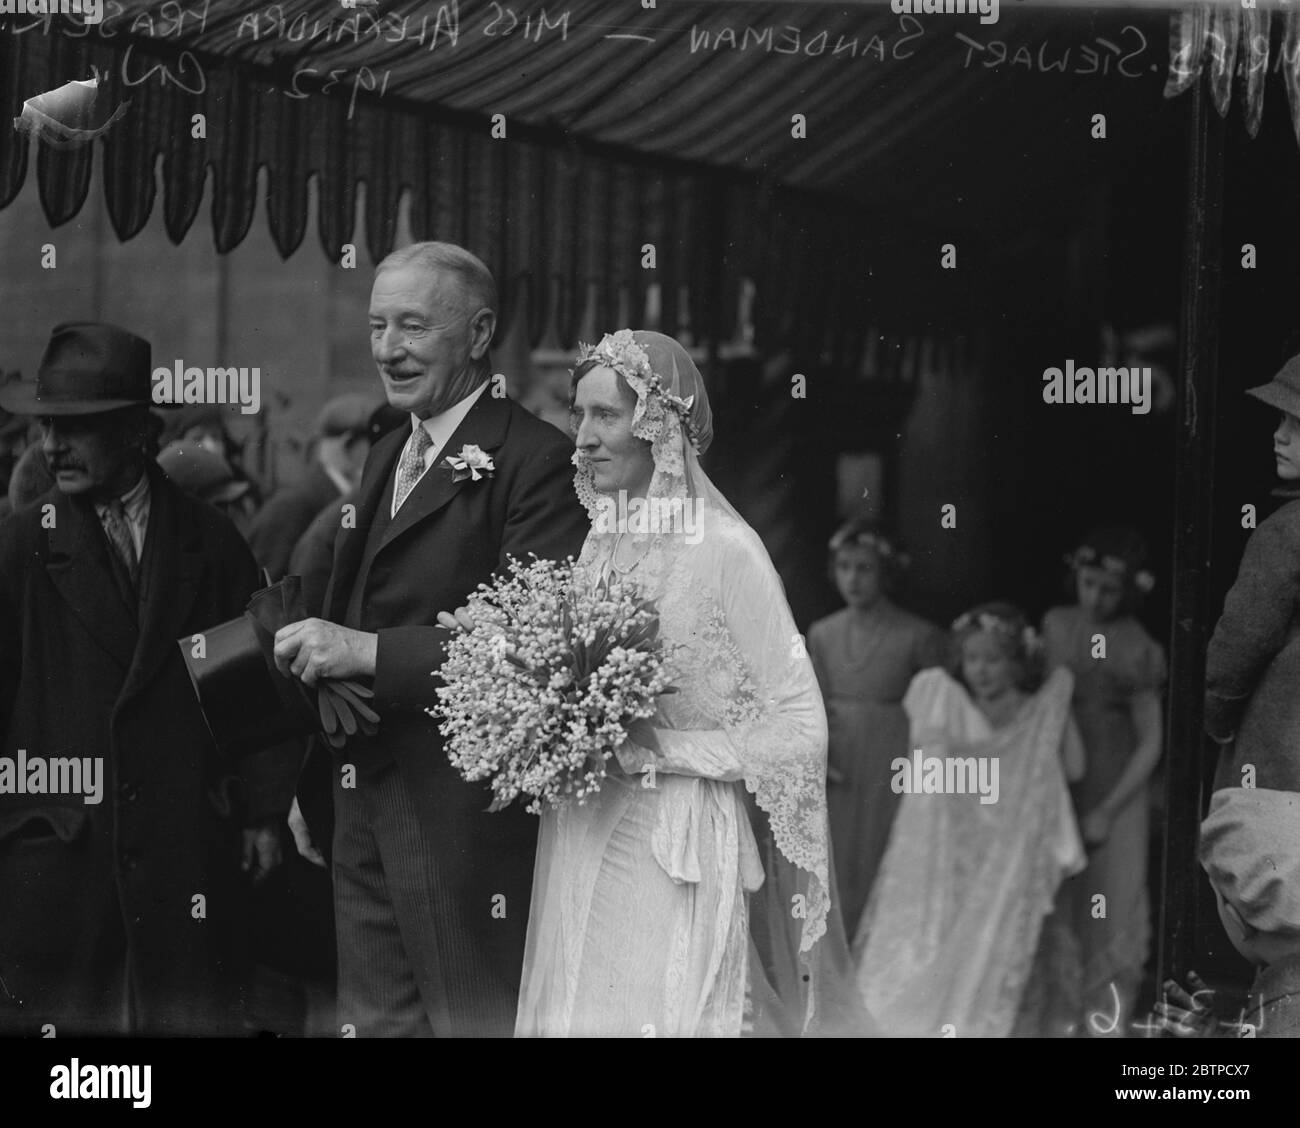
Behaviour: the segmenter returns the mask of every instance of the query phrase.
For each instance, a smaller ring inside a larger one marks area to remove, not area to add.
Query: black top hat
[[[322,679],[313,691],[296,678],[283,676],[276,667],[273,653],[275,632],[282,626],[307,618],[300,589],[300,577],[293,575],[253,594],[243,616],[203,631],[201,647],[189,636],[177,640],[199,704],[216,745],[224,753],[242,754],[297,736],[317,732],[336,748],[355,732],[374,733],[379,719],[366,702],[373,692],[353,681]]]
[[[148,341],[114,325],[89,321],[60,324],[53,330],[34,382],[11,382],[0,389],[0,406],[17,415],[75,415],[92,414],[152,402],[151,348]]]
[[[244,615],[203,631],[200,646],[190,636],[178,640],[197,698],[218,749],[238,754],[280,742],[292,736],[311,732],[314,715],[298,682],[279,673],[274,664],[273,637],[277,627],[307,616],[301,610],[297,577],[289,577],[254,594]]]

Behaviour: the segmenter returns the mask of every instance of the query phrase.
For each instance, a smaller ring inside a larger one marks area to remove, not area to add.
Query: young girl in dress
[[[1071,809],[1067,781],[1083,774],[1083,748],[1069,720],[1072,675],[1059,669],[1033,694],[1035,638],[1021,611],[1005,603],[989,603],[964,614],[953,625],[960,682],[943,669],[924,670],[913,679],[903,703],[910,719],[912,757],[898,762],[893,785],[904,792],[887,850],[855,939],[859,985],[868,1008],[887,1036],[1007,1037],[1014,1029],[1038,945],[1039,933],[1062,879],[1083,866],[1082,847]],[[973,776],[980,782],[978,795],[968,786]]]
[[[827,801],[834,863],[845,929],[852,936],[884,853],[900,797],[890,787],[892,760],[908,753],[908,720],[901,702],[912,677],[922,669],[945,663],[947,635],[934,625],[894,605],[890,596],[907,561],[894,544],[863,521],[850,521],[829,541],[831,575],[847,607],[813,624],[808,633],[808,647],[826,705],[829,727]]]
[[[1060,911],[1072,920],[1082,962],[1080,1027],[1094,1034],[1124,1035],[1140,987],[1150,941],[1149,907],[1146,887],[1150,796],[1148,784],[1159,758],[1162,740],[1160,692],[1165,676],[1164,652],[1133,615],[1138,602],[1154,581],[1144,567],[1146,551],[1141,536],[1131,529],[1096,529],[1067,559],[1075,605],[1052,608],[1042,620],[1048,668],[1066,668],[1074,674],[1073,714],[1086,748],[1087,771],[1073,793],[1088,858],[1087,869],[1062,891]]]

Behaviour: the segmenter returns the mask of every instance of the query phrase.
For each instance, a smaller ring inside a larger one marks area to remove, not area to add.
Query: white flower
[[[474,444],[465,444],[458,455],[445,457],[444,462],[453,472],[453,481],[459,481],[467,475],[476,481],[485,475],[489,475],[496,469],[491,456],[482,451],[480,447]]]
[[[631,650],[624,643],[640,624],[655,617],[651,609],[638,610],[636,585],[619,585],[594,591],[572,565],[534,559],[529,565],[511,560],[509,574],[479,588],[481,602],[492,611],[491,622],[481,617],[474,630],[457,635],[449,644],[435,711],[452,765],[469,781],[488,780],[496,810],[520,798],[531,813],[572,801],[580,803],[599,791],[611,749],[623,743],[630,721],[654,715],[657,697],[669,687],[665,656],[657,640],[644,640]],[[592,647],[598,630],[605,641]]]

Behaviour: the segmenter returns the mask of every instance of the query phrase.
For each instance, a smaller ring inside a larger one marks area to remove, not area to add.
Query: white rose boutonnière
[[[492,457],[473,444],[465,444],[458,455],[450,455],[443,459],[441,465],[451,470],[453,483],[468,477],[475,481],[486,476],[490,477],[495,469]]]

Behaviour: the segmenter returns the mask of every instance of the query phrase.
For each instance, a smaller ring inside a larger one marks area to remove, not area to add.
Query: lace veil
[[[875,1033],[861,1001],[833,889],[825,795],[827,728],[820,690],[778,576],[760,539],[709,479],[700,462],[713,437],[712,414],[701,374],[687,351],[675,339],[647,330],[622,330],[579,352],[579,364],[591,359],[619,371],[637,396],[632,433],[651,443],[654,470],[646,502],[661,516],[642,529],[624,521],[625,535],[648,543],[641,572],[662,584],[680,561],[690,575],[701,578],[717,608],[721,647],[734,656],[741,673],[707,698],[742,765],[747,809],[764,871],[762,885],[749,897],[749,1006],[746,1032],[755,1035],[838,1035]],[[619,533],[612,499],[595,491],[590,467],[580,451],[575,452],[575,487],[593,522],[579,564],[590,568],[609,558]],[[702,535],[691,536],[692,523],[681,518],[689,504]]]

